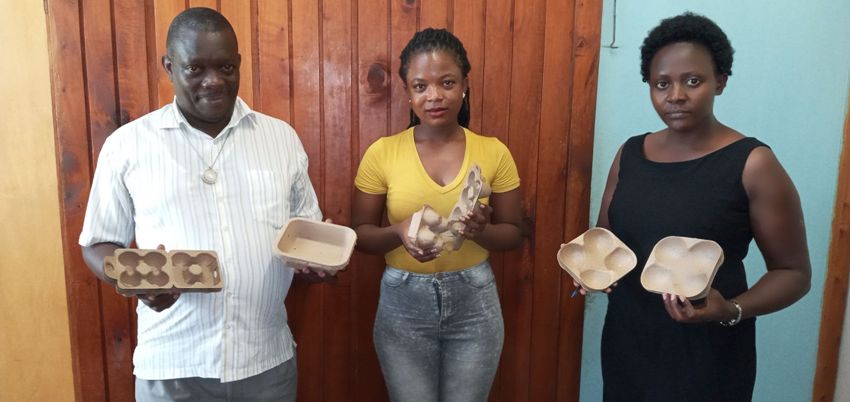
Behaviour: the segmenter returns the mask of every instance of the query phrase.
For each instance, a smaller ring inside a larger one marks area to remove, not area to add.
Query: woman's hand
[[[583,295],[583,296],[588,294],[593,291],[586,288],[574,279],[573,278],[573,283],[576,288],[572,293],[570,297],[574,297],[576,293]],[[601,291],[609,295],[617,285],[617,282],[614,282],[611,286]]]
[[[727,300],[716,289],[711,288],[704,304],[700,305],[693,305],[687,298],[680,296],[666,293],[662,295],[665,307],[671,318],[680,323],[695,323],[725,321],[735,317],[737,312],[733,305]]]
[[[460,232],[461,235],[468,239],[475,239],[478,235],[482,233],[490,221],[490,217],[492,213],[493,209],[488,205],[476,202],[475,206],[464,216],[459,220],[464,224],[464,228]]]
[[[410,225],[412,216],[399,223],[392,226],[394,233],[398,236],[402,243],[402,244],[410,255],[418,261],[423,263],[435,259],[440,256],[440,249],[435,247],[424,249],[420,248],[415,242],[410,239],[407,235]]]

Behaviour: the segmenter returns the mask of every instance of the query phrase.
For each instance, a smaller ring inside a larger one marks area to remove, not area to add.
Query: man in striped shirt
[[[316,196],[307,173],[307,156],[294,130],[287,123],[252,110],[238,97],[240,57],[235,31],[221,13],[205,8],[191,8],[179,14],[170,25],[163,65],[173,85],[175,101],[117,129],[106,141],[101,150],[79,241],[88,267],[100,278],[111,282],[102,271],[103,258],[134,241],[141,250],[163,246],[169,249],[214,250],[218,255],[224,286],[220,293],[140,295],[138,308],[138,344],[133,354],[137,401],[202,400],[294,401],[296,384],[295,344],[288,326],[283,302],[295,273],[272,254],[277,232],[291,216],[322,219]]]

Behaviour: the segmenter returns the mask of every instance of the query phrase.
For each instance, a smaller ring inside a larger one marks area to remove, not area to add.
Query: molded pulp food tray
[[[557,255],[559,265],[577,282],[587,289],[597,291],[606,289],[633,269],[637,264],[636,255],[623,242],[607,229],[597,227],[588,230],[567,244],[562,245]]]
[[[668,236],[659,241],[652,250],[641,276],[641,283],[646,290],[656,293],[666,293],[679,295],[691,299],[700,299],[707,295],[717,270],[724,260],[722,248],[715,241],[675,236]]]
[[[218,258],[214,251],[199,251],[175,250],[168,252],[161,250],[127,249],[117,249],[113,256],[104,258],[104,271],[107,276],[116,280],[116,287],[118,292],[124,294],[149,294],[173,292],[216,292],[222,290],[223,284],[219,269]]]
[[[306,267],[322,270],[333,274],[347,266],[357,238],[355,231],[347,227],[326,222],[315,221],[301,218],[292,218],[280,232],[275,247],[276,253],[291,266]]]
[[[446,251],[452,251],[461,248],[464,238],[459,232],[466,226],[459,220],[473,209],[480,198],[488,197],[491,191],[489,186],[482,176],[479,165],[473,163],[465,177],[464,186],[461,191],[459,200],[453,208],[448,218],[441,216],[437,211],[426,205],[412,216],[407,235],[412,242],[422,249],[437,248]]]

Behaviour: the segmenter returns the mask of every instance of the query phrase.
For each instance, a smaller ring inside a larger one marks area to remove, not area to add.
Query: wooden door
[[[220,10],[234,25],[243,57],[241,97],[255,109],[290,122],[296,128],[310,158],[310,174],[326,216],[343,225],[349,222],[353,175],[364,150],[376,139],[407,127],[408,108],[397,72],[399,52],[416,30],[428,26],[449,28],[464,41],[471,61],[471,129],[505,141],[516,159],[522,181],[525,241],[520,250],[493,256],[506,327],[506,341],[491,401],[566,401],[578,399],[583,299],[570,299],[571,281],[559,268],[554,256],[560,244],[587,228],[601,1],[568,0],[47,0],[59,180],[76,395],[79,401],[132,401],[132,351],[135,341],[135,304],[96,280],[84,266],[77,243],[94,166],[103,140],[116,128],[172,100],[171,86],[159,63],[170,19],[188,6],[207,6]],[[356,253],[349,268],[335,284],[293,288],[287,300],[292,329],[299,344],[299,401],[381,401],[387,399],[371,338],[383,259]]]

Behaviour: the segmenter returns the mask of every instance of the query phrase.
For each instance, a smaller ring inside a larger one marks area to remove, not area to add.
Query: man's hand
[[[161,294],[141,294],[137,295],[140,301],[153,310],[157,312],[163,311],[171,307],[176,302],[180,295],[179,293],[163,293]],[[166,250],[164,245],[160,244],[156,249],[165,252]]]
[[[307,285],[326,282],[332,284],[336,283],[337,279],[336,276],[328,274],[323,271],[314,271],[308,268],[304,268],[304,270],[300,270],[296,269],[293,279],[294,283]]]
[[[171,307],[176,302],[180,295],[180,293],[163,293],[161,294],[141,294],[137,295],[140,301],[153,310],[157,312],[161,312]]]

